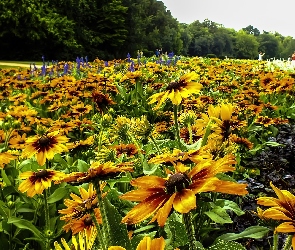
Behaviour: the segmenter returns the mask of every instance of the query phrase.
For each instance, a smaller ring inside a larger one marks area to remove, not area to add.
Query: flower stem
[[[183,220],[187,233],[189,240],[189,250],[197,250],[198,248],[197,244],[196,246],[197,241],[195,235],[194,227],[192,221],[191,217],[191,213],[189,212],[190,213],[183,214]]]
[[[46,237],[45,244],[45,248],[46,250],[50,250],[50,235],[51,237],[50,230],[50,220],[49,207],[47,199],[48,199],[48,191],[46,188],[44,191],[44,205],[45,221],[45,233]]]
[[[178,118],[178,105],[173,105],[174,109],[174,115],[175,131],[175,136],[178,142],[179,147],[181,148],[180,135],[179,129]]]
[[[192,140],[193,137],[192,130],[190,122],[188,125],[189,139],[189,144],[193,144],[193,138]]]
[[[161,154],[161,151],[158,146],[155,140],[151,134],[150,137],[156,148],[158,153]]]
[[[278,240],[279,236],[278,238],[279,235],[276,233],[274,233],[273,238],[273,246],[272,250],[278,250]]]
[[[102,224],[100,228],[101,229],[101,233],[102,239],[101,237],[102,243],[102,248],[103,250],[108,248],[109,244],[109,240],[110,230],[108,227],[109,226],[107,217],[104,203],[101,192],[100,187],[100,181],[96,179],[93,182],[93,184],[96,190],[98,202],[97,204],[101,214],[102,220]],[[96,228],[98,224],[97,222],[96,226]],[[97,221],[95,217],[96,223]]]
[[[96,218],[94,211],[92,209],[91,214],[92,221],[93,221],[97,231],[97,235],[100,247],[100,249],[105,250],[106,250],[106,245],[104,240],[104,236],[102,235],[103,231],[102,233],[102,228],[99,224]]]
[[[283,250],[290,250],[292,245],[292,241],[293,235],[289,235],[288,238],[287,238],[285,243],[284,246]]]

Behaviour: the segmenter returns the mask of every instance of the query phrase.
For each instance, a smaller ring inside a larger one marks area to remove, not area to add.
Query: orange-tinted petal
[[[149,217],[158,210],[167,199],[167,195],[160,195],[156,194],[151,196],[139,204],[135,206],[132,210],[128,212],[126,216],[122,219],[122,223],[133,224],[139,223],[140,222],[148,218]]]
[[[179,192],[177,192],[173,204],[174,209],[180,213],[187,213],[191,210],[195,208],[196,208],[196,198],[195,194],[192,190],[184,189]]]

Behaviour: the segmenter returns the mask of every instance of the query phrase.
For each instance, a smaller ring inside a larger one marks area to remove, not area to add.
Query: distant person
[[[295,51],[294,51],[291,57],[292,60],[291,63],[294,68],[295,64]]]
[[[265,53],[259,52],[258,59],[260,61],[264,60],[263,59],[263,55],[264,57]]]
[[[158,56],[159,58],[160,53],[158,49],[156,49],[155,53],[157,58]]]

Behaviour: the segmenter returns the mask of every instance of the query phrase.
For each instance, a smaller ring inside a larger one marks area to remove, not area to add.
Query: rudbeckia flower
[[[62,179],[56,182],[57,184],[63,182],[76,182],[80,183],[89,182],[92,180],[97,178],[101,180],[116,176],[122,172],[132,172],[133,170],[133,164],[128,162],[115,165],[114,163],[110,162],[103,163],[97,162],[93,162],[87,172],[74,172],[67,175]]]
[[[164,250],[165,248],[165,241],[163,237],[153,239],[149,238],[151,237],[145,236],[140,242],[137,247],[136,250]],[[112,246],[107,249],[109,250],[126,250],[126,249],[120,246]]]
[[[269,207],[271,207],[260,213],[260,217],[281,221],[285,221],[275,228],[275,232],[287,233],[288,234],[293,234],[292,245],[293,249],[295,249],[295,209],[294,211],[295,205],[295,196],[286,190],[281,190],[276,187],[270,182],[270,185],[276,194],[278,198],[270,197],[259,197],[257,200],[257,204]]]
[[[51,159],[53,158],[55,154],[68,151],[68,149],[64,143],[68,142],[69,139],[65,136],[63,136],[59,135],[59,131],[55,131],[41,136],[37,135],[33,137],[28,138],[26,141],[26,145],[23,151],[22,156],[23,157],[31,158],[32,156],[36,155],[37,161],[40,166],[41,166],[45,165],[46,159]]]
[[[51,187],[51,183],[52,181],[56,181],[64,177],[64,173],[53,170],[48,170],[42,169],[36,172],[28,171],[20,174],[20,179],[25,179],[19,186],[18,190],[24,193],[25,191],[29,197],[33,197],[36,194],[42,194],[44,190],[50,187]]]
[[[228,181],[219,180],[216,176],[216,174],[229,171],[233,171],[235,168],[231,165],[235,163],[235,161],[233,156],[229,155],[216,161],[210,160],[205,160],[200,162],[193,168],[189,172],[189,168],[179,162],[175,165],[175,173],[171,172],[166,178],[155,176],[144,176],[131,181],[131,185],[138,188],[125,194],[120,197],[121,199],[139,202],[132,210],[128,212],[122,220],[123,223],[132,224],[136,224],[146,219],[155,214],[151,221],[153,223],[156,219],[160,226],[164,226],[172,207],[179,213],[187,213],[196,207],[196,194],[204,192],[212,191],[230,194],[242,195],[247,194],[246,184],[240,184]]]
[[[9,154],[11,153],[4,152],[2,153],[0,153],[0,168],[5,168],[3,167],[11,161],[17,158],[16,156]]]
[[[167,87],[166,86],[166,91],[154,94],[148,99],[150,99],[149,104],[153,103],[158,102],[156,107],[153,109],[159,109],[159,108],[166,99],[170,99],[174,105],[179,105],[181,102],[183,98],[187,98],[189,96],[193,93],[198,93],[202,87],[202,84],[196,82],[196,80],[200,77],[194,72],[189,72],[191,73],[187,73],[180,77],[179,81],[169,83]]]
[[[81,187],[79,190],[81,196],[71,193],[70,195],[72,199],[65,199],[64,203],[67,208],[59,210],[58,212],[63,215],[60,219],[65,221],[66,223],[63,228],[67,233],[70,229],[74,235],[82,231],[84,231],[88,238],[91,238],[91,234],[95,232],[92,231],[95,226],[89,211],[93,210],[96,217],[97,222],[101,224],[102,222],[100,211],[97,207],[97,195],[92,183],[88,186],[88,191]],[[100,185],[101,191],[105,187],[106,183]],[[103,197],[107,194],[105,193],[101,195]]]
[[[90,238],[86,232],[86,230],[79,232],[80,233],[76,236],[72,236],[72,244],[68,244],[63,237],[61,240],[61,246],[58,242],[54,242],[55,250],[89,250],[93,249],[94,243],[96,238],[97,232],[95,228],[92,228],[93,232],[90,234]]]

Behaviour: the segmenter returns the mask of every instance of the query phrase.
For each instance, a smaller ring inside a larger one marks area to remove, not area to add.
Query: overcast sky
[[[295,38],[295,0],[279,0],[281,1],[273,0],[161,0],[171,12],[174,17],[181,23],[191,23],[196,20],[203,22],[206,18],[217,23],[222,24],[227,28],[233,28],[237,30],[251,25],[258,29],[262,32],[263,30],[268,31],[276,31],[285,36],[291,36]]]

